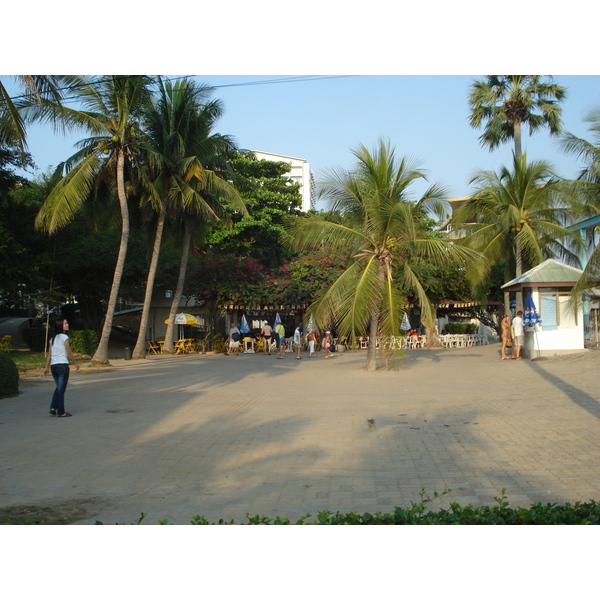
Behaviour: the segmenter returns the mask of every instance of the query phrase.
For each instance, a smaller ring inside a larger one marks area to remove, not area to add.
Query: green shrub
[[[271,518],[264,516],[246,514],[247,525],[305,525],[472,525],[581,525],[600,524],[600,503],[596,501],[569,503],[562,505],[555,503],[533,503],[530,508],[511,508],[506,500],[505,489],[502,489],[502,496],[493,498],[497,505],[475,507],[471,504],[464,506],[452,502],[449,509],[427,510],[427,505],[435,499],[451,492],[449,489],[439,494],[435,492],[433,498],[425,496],[425,490],[421,491],[421,502],[411,502],[410,508],[395,507],[393,513],[376,512],[363,514],[354,512],[346,513],[322,511],[314,518],[309,513],[293,523],[288,519],[280,517]],[[194,525],[211,525],[209,521],[202,516],[194,516],[190,523]],[[227,521],[222,519],[217,523],[211,523],[221,525],[236,524],[233,520]],[[142,512],[136,524],[140,524],[147,515]],[[157,522],[162,525],[169,524],[168,518]],[[103,525],[101,521],[96,521],[96,525]]]
[[[445,329],[448,334],[456,335],[469,334],[474,334],[478,333],[479,328],[477,324],[465,323],[459,323],[451,322],[446,324]]]
[[[33,352],[44,352],[45,348],[46,338],[46,329],[43,327],[32,328],[24,329],[22,334],[25,342],[29,348]]]
[[[16,396],[18,394],[19,386],[19,376],[17,367],[13,360],[6,354],[0,354],[0,398]]]
[[[94,331],[88,330],[70,330],[68,333],[71,349],[75,353],[87,355],[92,355],[97,347],[99,342],[98,334]],[[40,328],[31,328],[23,330],[23,337],[26,343],[32,352],[44,352],[46,340],[46,329],[42,327]],[[53,330],[48,336],[48,342],[53,334]]]
[[[70,345],[73,352],[76,353],[86,355],[92,355],[98,346],[99,340],[98,334],[92,330],[70,330],[68,334],[70,339]]]

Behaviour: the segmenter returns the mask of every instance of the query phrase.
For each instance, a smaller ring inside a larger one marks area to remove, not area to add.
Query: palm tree
[[[557,256],[572,263],[576,262],[576,255],[570,250],[569,243],[577,244],[577,237],[566,227],[569,218],[578,205],[577,186],[572,182],[560,180],[553,174],[549,164],[545,161],[527,162],[526,154],[519,157],[513,155],[512,171],[504,166],[499,173],[479,171],[469,183],[477,185],[475,193],[453,214],[453,227],[468,234],[457,243],[480,250],[488,260],[490,265],[505,261],[505,283],[523,274],[523,264],[533,267],[550,256]],[[505,312],[509,315],[508,294],[505,293]],[[517,296],[518,309],[522,309],[522,299]]]
[[[222,104],[218,100],[206,102],[207,96],[214,90],[184,78],[173,84],[159,79],[158,90],[144,119],[144,127],[147,137],[146,150],[147,162],[141,173],[147,193],[147,203],[156,211],[157,219],[151,261],[149,269],[139,333],[132,355],[134,359],[146,358],[146,337],[152,294],[162,239],[167,216],[178,212],[199,214],[205,219],[218,219],[223,213],[220,204],[207,200],[206,194],[216,193],[237,202],[239,209],[243,210],[243,204],[235,189],[205,166],[207,160],[212,160],[215,154],[231,150],[235,147],[229,137],[211,133],[212,127],[222,113]],[[162,351],[172,352],[172,334]],[[189,241],[182,252],[189,252]]]
[[[412,267],[413,258],[425,258],[431,261],[457,260],[469,267],[481,267],[481,257],[471,249],[454,245],[449,241],[419,235],[420,223],[427,209],[441,211],[445,203],[442,199],[445,191],[438,185],[431,185],[418,200],[411,200],[410,186],[425,177],[424,173],[404,159],[398,161],[389,143],[381,139],[372,153],[362,144],[352,152],[358,161],[352,170],[331,170],[324,182],[324,196],[330,199],[332,211],[339,210],[346,218],[345,224],[325,221],[317,216],[306,219],[290,230],[295,248],[304,248],[324,241],[334,247],[346,248],[350,257],[349,268],[309,307],[308,316],[313,314],[318,330],[335,323],[339,334],[354,339],[368,329],[371,341],[367,354],[367,370],[377,370],[375,340],[380,336],[398,335],[406,302],[393,278],[392,272],[399,273],[402,285],[413,290],[422,310],[423,323],[432,331],[434,326],[434,312],[421,284]]]
[[[593,135],[594,142],[587,141],[567,132],[562,136],[561,145],[565,152],[576,155],[587,163],[578,179],[587,183],[585,191],[587,201],[586,206],[587,210],[585,216],[597,216],[600,212],[600,109],[588,114],[584,120],[590,124],[589,130]],[[581,262],[585,262],[583,274],[571,293],[574,303],[579,304],[584,291],[592,287],[596,287],[600,278],[600,245],[597,245],[588,257]]]
[[[30,109],[29,116],[40,121],[51,121],[64,128],[81,128],[88,131],[92,136],[78,143],[79,151],[66,161],[58,166],[55,173],[55,184],[40,210],[36,220],[36,226],[52,234],[66,225],[87,201],[103,192],[114,192],[115,183],[121,215],[121,240],[105,317],[99,344],[92,361],[102,363],[108,363],[108,344],[127,252],[129,233],[129,212],[126,188],[126,170],[135,166],[140,140],[139,120],[149,99],[149,86],[151,79],[145,76],[127,76],[113,75],[83,81],[74,91],[83,109],[61,108],[54,103],[45,102]]]
[[[0,142],[12,146],[17,146],[23,155],[27,148],[25,122],[20,110],[32,104],[41,104],[44,100],[53,102],[60,106],[65,96],[65,92],[69,92],[72,86],[77,86],[80,82],[80,78],[76,76],[27,75],[15,76],[24,91],[23,95],[17,99],[11,98],[4,85],[0,82]]]
[[[482,146],[487,146],[491,151],[501,144],[512,139],[514,140],[514,152],[517,157],[522,155],[521,144],[522,124],[528,124],[531,133],[546,125],[554,136],[561,132],[561,109],[558,103],[567,97],[566,88],[554,83],[553,78],[549,76],[547,81],[542,81],[540,75],[493,75],[486,77],[485,81],[474,80],[469,96],[470,116],[470,126],[478,128],[485,123],[484,133],[479,138]]]

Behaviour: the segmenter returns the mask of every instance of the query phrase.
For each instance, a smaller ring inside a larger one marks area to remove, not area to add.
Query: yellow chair
[[[11,342],[12,336],[10,335],[6,335],[1,338],[0,339],[0,351],[3,352],[10,352],[11,348]]]
[[[180,339],[175,342],[174,346],[175,354],[184,353],[185,351],[185,341],[184,339]]]
[[[162,353],[161,348],[157,341],[148,341],[148,346],[147,353],[160,354]]]

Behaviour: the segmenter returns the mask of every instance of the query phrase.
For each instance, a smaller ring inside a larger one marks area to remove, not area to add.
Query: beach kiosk
[[[571,291],[583,271],[552,259],[548,259],[522,275],[501,286],[510,293],[522,292],[525,300],[529,295],[542,323],[525,327],[525,337],[521,355],[531,359],[559,354],[565,354],[584,351],[584,321],[581,306],[575,313],[569,304]]]

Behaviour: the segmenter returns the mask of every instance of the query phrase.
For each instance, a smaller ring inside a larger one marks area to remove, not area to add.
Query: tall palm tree
[[[86,201],[103,191],[114,191],[115,184],[121,216],[121,240],[105,317],[99,344],[92,361],[102,363],[108,363],[108,344],[127,252],[129,233],[129,211],[126,187],[126,171],[135,165],[141,137],[139,121],[148,102],[150,78],[145,76],[129,76],[113,75],[83,81],[74,91],[83,109],[61,108],[54,103],[45,102],[30,109],[29,116],[40,121],[51,121],[65,128],[82,128],[92,135],[78,143],[79,151],[57,167],[55,174],[55,185],[38,213],[35,226],[52,234],[67,224]]]
[[[330,210],[343,212],[348,224],[328,222],[316,217],[306,219],[290,230],[295,248],[302,248],[325,241],[333,247],[347,248],[350,258],[349,268],[309,307],[308,316],[313,315],[319,329],[335,322],[339,335],[354,338],[368,329],[371,341],[367,354],[367,370],[377,369],[375,342],[378,336],[399,335],[406,300],[399,291],[391,273],[398,272],[404,286],[413,290],[422,310],[423,323],[431,330],[434,326],[434,312],[423,288],[412,267],[413,258],[419,257],[434,261],[458,260],[470,268],[481,267],[482,259],[478,253],[447,241],[419,235],[419,224],[427,209],[440,211],[446,203],[442,200],[445,191],[438,185],[431,185],[420,198],[412,201],[410,187],[417,181],[425,178],[425,174],[405,159],[398,161],[388,141],[381,139],[372,153],[362,144],[353,153],[357,161],[351,170],[331,170],[324,182],[324,196],[330,199]]]
[[[158,89],[144,118],[146,163],[141,173],[147,193],[145,198],[157,215],[155,235],[138,338],[131,357],[135,359],[146,358],[146,334],[149,317],[152,294],[165,223],[169,214],[173,215],[180,211],[200,214],[204,219],[218,219],[223,213],[220,204],[208,201],[206,194],[216,194],[238,202],[238,208],[243,209],[243,204],[236,190],[213,171],[205,167],[207,160],[212,160],[215,154],[232,150],[235,146],[229,137],[211,133],[211,129],[222,113],[221,101],[206,101],[214,88],[200,85],[186,78],[174,83],[158,79]],[[173,351],[166,342],[166,352]],[[183,251],[189,252],[189,244]]]
[[[569,218],[578,207],[577,187],[574,183],[557,179],[546,161],[527,162],[527,155],[514,156],[512,170],[504,167],[497,173],[486,171],[479,171],[470,183],[476,185],[476,192],[453,214],[453,227],[468,234],[457,243],[482,251],[491,265],[505,261],[505,283],[522,274],[524,261],[531,268],[551,256],[557,256],[572,263],[578,259],[568,244],[578,244],[577,237],[567,227]],[[505,312],[509,315],[508,294],[505,294]],[[522,309],[522,298],[517,297],[518,309]]]
[[[493,75],[486,77],[484,81],[475,80],[472,84],[469,96],[470,116],[470,125],[476,129],[485,124],[484,132],[479,138],[482,146],[487,146],[491,150],[510,140],[514,140],[514,153],[518,157],[522,154],[521,141],[523,124],[529,124],[530,134],[543,126],[548,127],[551,134],[556,135],[561,131],[561,109],[558,103],[567,97],[567,89],[553,82],[553,78],[549,76],[547,81],[543,81],[539,75]]]

